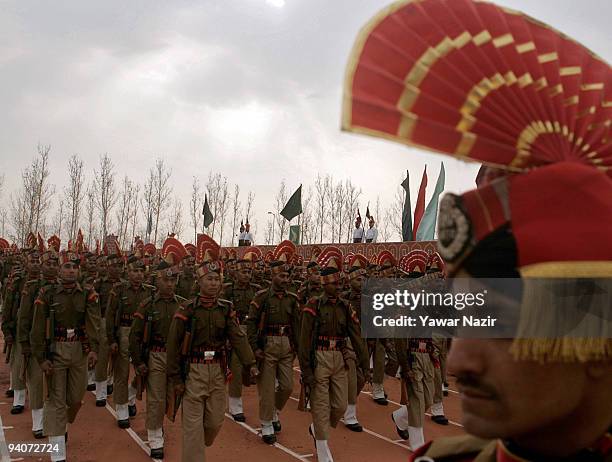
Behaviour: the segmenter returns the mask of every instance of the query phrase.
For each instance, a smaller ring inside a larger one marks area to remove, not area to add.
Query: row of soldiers
[[[13,413],[23,412],[27,382],[35,437],[49,436],[51,442],[65,444],[67,424],[75,420],[86,385],[89,365],[89,388],[96,391],[96,406],[105,406],[108,394],[112,393],[119,428],[129,428],[129,418],[136,415],[135,400],[146,390],[146,425],[152,458],[163,459],[163,414],[173,420],[182,401],[183,461],[201,460],[205,446],[211,446],[222,424],[228,390],[229,411],[235,420],[243,423],[242,386],[257,383],[263,442],[274,444],[281,429],[280,415],[293,390],[293,364],[297,355],[301,370],[302,408],[311,408],[313,423],[310,428],[319,460],[333,460],[328,446],[329,430],[343,418],[348,430],[363,431],[357,419],[357,397],[367,381],[372,383],[374,401],[381,405],[389,404],[383,386],[384,373],[406,379],[405,405],[392,414],[398,434],[415,448],[423,443],[423,415],[430,407],[435,421],[446,425],[442,404],[446,341],[365,339],[360,335],[361,290],[365,277],[421,277],[428,271],[443,276],[443,264],[438,255],[415,250],[398,261],[386,250],[368,260],[361,254],[343,256],[337,247],[326,247],[305,264],[292,243],[286,240],[265,256],[258,247],[248,247],[239,259],[234,252],[225,252],[207,235],[199,235],[197,247],[168,237],[161,252],[145,252],[141,241],[129,257],[123,256],[115,240],[107,239],[102,257],[88,252],[57,252],[53,244],[46,250],[40,241],[22,254],[26,266],[21,267],[15,254],[1,257],[7,277],[4,292],[3,330],[7,344],[16,349],[10,354],[14,400]],[[130,361],[135,373],[130,383]]]

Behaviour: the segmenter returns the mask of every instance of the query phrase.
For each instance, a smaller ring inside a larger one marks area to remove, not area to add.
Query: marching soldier
[[[232,302],[235,310],[238,322],[242,331],[246,334],[247,330],[246,322],[248,317],[250,304],[256,294],[261,288],[257,285],[251,282],[252,268],[258,257],[256,252],[251,249],[247,249],[242,259],[237,260],[237,268],[235,281],[224,284],[224,298]],[[229,384],[228,391],[229,411],[236,422],[245,422],[244,410],[242,400],[242,365],[237,355],[230,353],[230,369],[232,373],[232,379]]]
[[[324,294],[319,297],[312,298],[303,309],[303,315],[300,338],[299,356],[304,383],[311,389],[311,410],[313,422],[308,432],[314,437],[318,462],[333,461],[328,445],[329,427],[335,427],[344,414],[347,406],[348,370],[347,359],[352,356],[347,347],[347,337],[350,341],[367,381],[370,375],[368,354],[361,340],[359,322],[357,315],[348,301],[339,298],[338,287],[342,261],[342,253],[336,247],[327,247],[319,256],[319,264],[321,268],[321,278]]]
[[[96,257],[92,252],[86,251],[80,254],[81,258],[81,268],[79,282],[83,287],[95,287],[95,283],[97,276]],[[96,389],[95,380],[95,368],[88,369],[88,378],[87,391],[92,391]],[[82,241],[77,238],[77,251],[79,254]],[[80,239],[82,239],[82,235],[79,230]],[[78,245],[80,241],[81,245]]]
[[[32,350],[30,342],[30,335],[34,314],[34,303],[41,289],[48,286],[57,284],[59,256],[53,248],[45,249],[39,235],[39,246],[43,251],[41,255],[41,278],[31,280],[26,283],[22,292],[17,325],[17,340],[20,344],[24,357],[24,369],[32,418],[32,433],[36,439],[43,438],[43,407],[44,403],[43,388],[43,373],[37,361],[32,359]]]
[[[197,293],[197,282],[195,276],[195,247],[193,244],[189,244],[184,247],[189,254],[181,261],[182,272],[180,273],[176,289],[176,294],[185,299],[189,299]]]
[[[26,258],[26,272],[17,272],[8,280],[2,315],[2,329],[10,356],[9,361],[10,368],[11,388],[13,392],[13,404],[10,414],[20,414],[25,410],[26,388],[22,372],[24,368],[24,358],[21,345],[17,340],[18,314],[23,290],[28,281],[38,281],[40,273],[40,254],[35,236],[31,232],[28,241],[28,250]]]
[[[143,283],[145,275],[145,266],[143,261],[134,255],[128,259],[128,280],[114,285],[109,295],[108,304],[106,312],[106,327],[109,346],[111,353],[114,357],[114,386],[113,399],[117,416],[118,428],[130,428],[129,417],[136,416],[136,391],[132,383],[128,384],[129,376],[129,332],[134,318],[134,314],[144,299],[154,295],[155,287]]]
[[[364,371],[357,365],[356,358],[353,353],[349,362],[347,361],[349,367],[348,374],[348,402],[346,410],[344,414],[344,424],[350,431],[360,432],[364,429],[358,421],[356,407],[359,395],[365,384],[364,375]],[[348,278],[350,286],[349,290],[341,296],[350,303],[359,320],[361,320],[361,293],[363,281],[367,273],[366,268],[368,264],[366,257],[360,254],[355,254],[350,257],[348,261]],[[347,340],[347,349],[354,352],[352,345],[352,340]],[[363,339],[359,339],[365,349],[368,347]]]
[[[291,394],[293,387],[293,361],[295,357],[299,336],[300,311],[297,295],[287,290],[291,268],[289,264],[295,252],[295,245],[286,239],[275,248],[273,259],[270,264],[272,279],[270,288],[259,291],[251,303],[247,322],[248,328],[248,339],[258,361],[261,373],[258,380],[259,408],[259,415],[262,425],[262,438],[265,443],[273,445],[276,441],[276,434],[282,430],[278,414],[283,409]]]
[[[99,353],[98,361],[95,368],[96,407],[102,407],[106,406],[107,396],[113,393],[113,372],[109,373],[109,357],[110,353],[108,340],[107,327],[107,307],[111,292],[116,285],[120,283],[124,265],[122,256],[121,256],[118,243],[111,238],[107,238],[104,246],[106,255],[100,262],[100,270],[95,285],[99,297],[102,321],[101,323]]]
[[[263,289],[265,288],[269,288],[270,284],[270,280],[265,277],[266,268],[266,264],[263,259],[260,251],[257,247],[253,247],[259,251],[258,258],[253,267],[252,281]]]
[[[183,397],[182,415],[183,421],[182,462],[200,462],[205,459],[205,446],[212,445],[223,423],[226,399],[225,391],[227,364],[225,347],[228,340],[244,366],[250,368],[250,373],[254,378],[258,373],[253,354],[248,344],[246,336],[239,327],[231,302],[218,298],[222,289],[223,273],[218,244],[208,236],[200,234],[197,243],[197,260],[199,264],[196,271],[200,290],[199,295],[180,308],[176,313],[170,327],[167,344],[167,364],[168,386],[175,393],[168,410],[169,418],[174,419],[178,402],[177,397]]]
[[[67,434],[67,424],[73,423],[80,408],[87,384],[87,367],[94,365],[97,359],[100,316],[97,293],[91,288],[85,289],[78,282],[79,263],[78,255],[66,251],[61,257],[61,265],[59,269],[59,283],[41,288],[35,303],[35,310],[30,338],[33,354],[45,375],[44,379],[48,389],[45,399],[43,420],[44,434],[49,437],[49,443],[60,447],[59,453],[52,455],[51,461],[66,460],[65,441]]]
[[[179,263],[188,253],[177,239],[170,237],[164,243],[162,251],[163,259],[156,268],[155,280],[157,291],[153,296],[144,300],[134,314],[134,320],[129,336],[132,362],[137,375],[137,392],[141,394],[146,382],[146,425],[151,457],[155,459],[164,459],[164,441],[162,425],[166,407],[167,386],[166,373],[166,343],[171,322],[180,305],[185,299],[175,294],[175,287],[180,270]]]

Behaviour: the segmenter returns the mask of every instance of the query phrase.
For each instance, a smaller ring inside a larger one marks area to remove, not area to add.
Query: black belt
[[[318,350],[327,351],[339,351],[347,346],[346,337],[335,337],[319,336],[316,341],[316,346]]]
[[[221,363],[225,356],[223,352],[219,351],[211,350],[203,348],[199,348],[191,351],[190,360],[191,363],[204,364]]]
[[[266,336],[289,336],[291,331],[291,326],[287,325],[268,325],[266,328]]]

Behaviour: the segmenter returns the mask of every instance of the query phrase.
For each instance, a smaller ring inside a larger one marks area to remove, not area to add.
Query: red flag
[[[424,171],[420,186],[416,204],[415,208],[414,219],[413,236],[416,236],[417,231],[425,210],[425,195],[427,183],[426,165]]]

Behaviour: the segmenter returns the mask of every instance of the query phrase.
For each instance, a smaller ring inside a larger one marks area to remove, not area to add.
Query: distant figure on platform
[[[355,223],[355,228],[353,234],[353,243],[359,243],[363,242],[365,233],[363,228],[361,226],[362,221],[359,210],[358,209],[357,217]]]
[[[239,239],[239,246],[251,246],[253,243],[253,237],[251,232],[250,231],[250,225],[247,218],[246,222],[243,227],[241,221],[241,225]]]
[[[375,226],[375,222],[372,216],[370,216],[369,219],[369,229],[366,231],[365,236],[365,242],[368,243],[375,243],[377,242],[377,238],[378,232]]]

